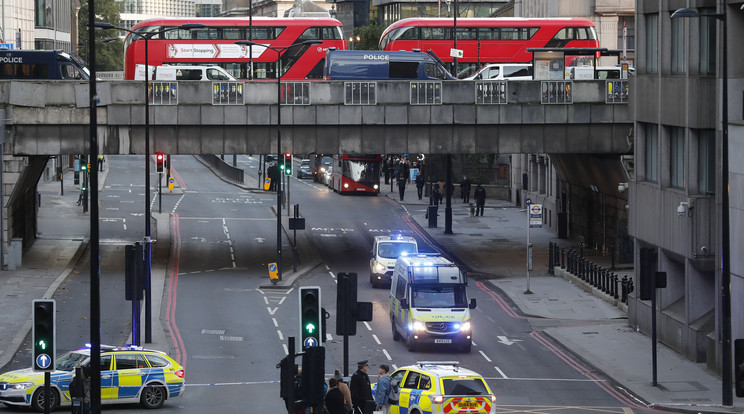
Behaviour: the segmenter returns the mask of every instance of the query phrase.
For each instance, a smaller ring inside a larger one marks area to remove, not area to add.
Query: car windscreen
[[[488,395],[489,393],[482,378],[443,378],[444,394],[447,395]]]
[[[413,243],[380,243],[378,247],[378,255],[383,258],[396,259],[403,254],[416,253],[416,245]]]
[[[69,372],[73,371],[77,364],[85,365],[89,359],[89,355],[84,354],[75,352],[68,352],[57,358],[55,365],[57,370],[69,371]]]
[[[463,308],[467,307],[467,299],[464,286],[445,286],[438,285],[427,287],[418,287],[412,291],[411,306],[418,308]]]

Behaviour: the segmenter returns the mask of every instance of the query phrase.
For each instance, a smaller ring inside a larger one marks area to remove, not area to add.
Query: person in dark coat
[[[474,197],[476,204],[475,216],[483,216],[484,211],[484,207],[486,199],[486,192],[479,182],[474,193]]]
[[[278,166],[274,162],[267,168],[267,174],[268,178],[272,181],[270,183],[270,187],[269,191],[277,191],[277,184],[280,178],[280,171]]]
[[[404,201],[404,196],[407,180],[406,178],[401,176],[397,179],[397,183],[399,192],[400,201]]]
[[[344,396],[342,392],[338,387],[338,380],[333,377],[329,379],[329,389],[324,399],[326,409],[329,414],[347,414],[346,408],[344,402]]]
[[[432,190],[431,197],[433,201],[433,205],[438,206],[440,202],[442,197],[440,192],[439,189],[439,184],[435,182],[433,183],[432,184]]]
[[[463,201],[463,203],[469,203],[470,197],[471,185],[471,181],[465,176],[464,175],[463,179],[460,184],[461,197]]]
[[[390,176],[390,170],[392,159],[393,158],[389,155],[384,159],[383,160],[382,164],[382,168],[384,175],[384,182],[385,184],[389,184]]]
[[[419,201],[420,200],[422,199],[424,184],[425,186],[425,180],[422,174],[419,173],[416,177],[415,184],[416,182],[417,193]]]
[[[368,407],[368,400],[373,407],[374,404],[371,392],[371,384],[367,373],[368,367],[368,360],[364,360],[357,363],[358,367],[357,371],[352,376],[350,382],[350,386],[353,408],[353,414],[371,414],[366,411],[366,407]]]

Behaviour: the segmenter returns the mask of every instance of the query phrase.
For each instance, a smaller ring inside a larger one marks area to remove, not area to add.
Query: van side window
[[[432,63],[425,63],[425,68],[426,76],[430,78],[443,79],[445,78],[444,75],[443,71],[436,65]]]
[[[220,71],[216,69],[211,68],[207,68],[207,78],[210,80],[228,80],[227,76],[226,76]]]
[[[60,66],[61,74],[62,79],[73,79],[77,80],[82,79],[81,75],[78,69],[74,65],[66,64],[62,63]]]
[[[389,64],[389,78],[394,79],[414,79],[418,78],[418,72],[419,62],[395,62],[391,61]]]
[[[406,283],[404,278],[400,276],[397,279],[397,281],[395,291],[395,295],[396,299],[402,299],[405,297],[405,293]]]
[[[529,76],[530,76],[529,67],[525,66],[505,66],[504,69],[504,77]]]

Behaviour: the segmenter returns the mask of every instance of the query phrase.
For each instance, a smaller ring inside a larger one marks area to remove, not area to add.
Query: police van
[[[401,367],[391,374],[390,414],[411,413],[454,414],[458,413],[477,414],[488,414],[496,412],[495,403],[497,398],[492,393],[483,377],[474,371],[461,367],[457,361],[420,361],[413,365]]]
[[[7,80],[11,79],[24,80],[88,80],[90,76],[89,71],[84,62],[77,56],[58,51],[48,50],[40,51],[0,49],[0,80]]]
[[[328,80],[354,80],[359,81],[378,80],[457,80],[442,66],[441,61],[426,53],[415,51],[410,52],[404,51],[391,52],[385,51],[358,51],[329,49],[326,55],[324,78]]]
[[[168,64],[161,66],[155,66],[149,67],[149,72],[151,73],[154,80],[173,81],[184,81],[188,80],[207,81],[234,81],[236,79],[222,68],[218,66],[198,66],[192,65],[188,66],[180,65],[169,66]],[[144,80],[144,65],[136,65],[135,80]]]
[[[470,352],[472,343],[471,309],[476,309],[476,299],[467,300],[467,278],[454,263],[437,254],[420,254],[401,256],[397,260],[392,278],[390,296],[390,316],[394,340],[405,340],[408,350],[413,352],[421,344],[429,344],[454,346],[465,352]]]
[[[402,255],[415,254],[418,252],[417,243],[414,237],[396,235],[390,236],[375,236],[371,252],[370,265],[370,282],[373,288],[381,284],[388,284],[391,280],[397,259]]]

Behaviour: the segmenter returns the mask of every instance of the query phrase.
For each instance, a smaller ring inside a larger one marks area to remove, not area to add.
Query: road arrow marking
[[[499,340],[496,342],[499,342],[506,345],[511,345],[517,342],[521,341],[523,341],[518,339],[510,340],[505,336],[497,336]]]
[[[270,315],[274,315],[278,308],[279,307],[276,307],[272,309],[268,307],[267,308],[267,309],[270,314]]]

